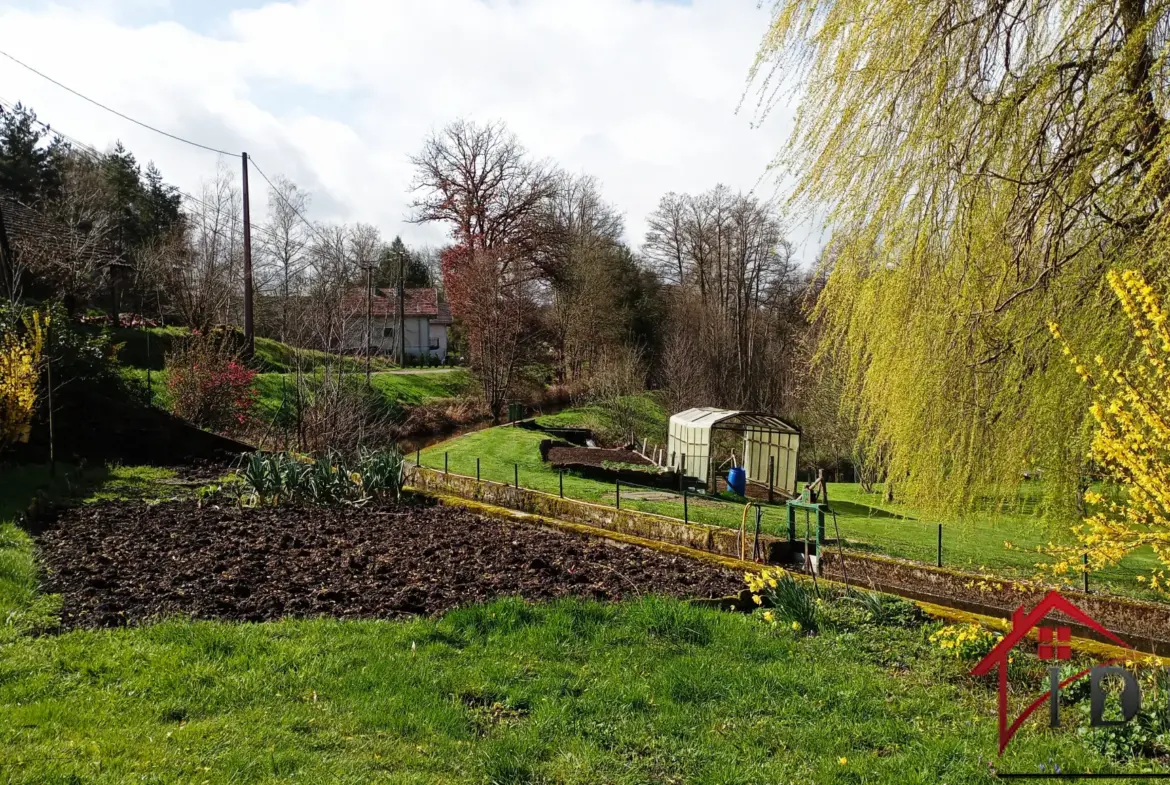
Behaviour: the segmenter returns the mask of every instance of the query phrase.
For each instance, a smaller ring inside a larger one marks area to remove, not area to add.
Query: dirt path
[[[741,589],[740,575],[688,559],[481,516],[458,508],[416,505],[378,509],[283,508],[275,509],[197,508],[193,502],[173,502],[150,506],[134,502],[110,502],[68,510],[39,537],[42,563],[46,566],[46,591],[62,593],[64,627],[105,627],[137,623],[153,617],[177,614],[196,618],[259,621],[291,616],[382,617],[437,613],[456,606],[513,594],[538,601],[569,595],[612,600],[648,592],[688,598],[727,595]]]

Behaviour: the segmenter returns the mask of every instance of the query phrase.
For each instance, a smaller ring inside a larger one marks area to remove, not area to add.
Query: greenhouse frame
[[[772,479],[774,490],[790,497],[797,495],[797,457],[801,434],[800,429],[777,416],[761,412],[728,410],[700,406],[670,416],[667,449],[668,467],[708,484],[712,481],[711,448],[713,431],[727,431],[743,433],[743,467],[749,481],[766,487]],[[769,458],[774,466],[775,478],[769,478]]]

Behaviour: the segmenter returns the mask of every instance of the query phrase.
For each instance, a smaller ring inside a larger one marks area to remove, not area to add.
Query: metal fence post
[[[775,464],[775,456],[769,456],[768,471],[768,503],[774,503],[774,486]]]
[[[684,523],[689,523],[688,497],[685,487],[682,494],[684,511]]]
[[[481,479],[480,464],[481,460],[478,456],[476,459],[476,479],[478,483]]]
[[[615,491],[616,509],[621,510],[620,484],[620,480],[615,480]]]
[[[942,567],[943,530],[943,524],[939,523],[937,527],[937,549],[936,566],[940,568]]]
[[[1089,578],[1088,557],[1087,550],[1083,555],[1083,590],[1085,593],[1089,593]]]
[[[514,485],[517,490],[519,488],[518,477],[518,463],[514,463]]]
[[[449,468],[449,454],[446,452],[444,452],[444,475],[448,474]]]
[[[422,467],[421,466],[421,449],[417,449],[416,452],[416,466]]]
[[[564,472],[563,468],[559,470],[559,494],[561,499],[565,498],[564,497],[564,491],[563,482]]]

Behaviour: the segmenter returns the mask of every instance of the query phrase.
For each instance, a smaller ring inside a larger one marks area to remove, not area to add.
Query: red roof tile
[[[404,311],[406,317],[429,317],[434,319],[440,315],[436,290],[432,288],[406,289],[404,293]],[[379,289],[369,299],[371,317],[389,317],[397,315],[397,297],[394,289]],[[348,290],[342,301],[342,310],[349,316],[364,315],[367,303],[367,294],[364,288]]]

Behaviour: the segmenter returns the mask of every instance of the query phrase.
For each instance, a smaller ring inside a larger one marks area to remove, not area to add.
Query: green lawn
[[[968,685],[957,662],[945,660],[925,643],[923,630],[884,630],[864,635],[843,631],[805,639],[767,629],[758,618],[706,610],[652,597],[616,605],[570,600],[535,607],[513,599],[451,612],[440,619],[399,622],[309,620],[261,624],[167,622],[131,630],[74,633],[8,642],[0,659],[0,732],[9,783],[129,782],[262,783],[286,782],[391,783],[939,783],[993,782],[986,763],[995,757],[994,694],[985,686]],[[1003,766],[1033,772],[1054,759],[1068,770],[1101,770],[1106,765],[1068,733],[1052,736],[1035,721],[1013,744]]]
[[[1047,557],[1035,552],[1036,546],[1069,538],[1068,528],[1047,524],[1022,504],[1021,511],[989,511],[959,520],[943,521],[943,565],[959,569],[982,571],[1010,577],[1037,577],[1036,564]],[[837,512],[836,524],[829,518],[827,535],[833,539],[838,531],[849,547],[931,563],[936,561],[938,522],[902,505],[884,506],[881,493],[867,494],[856,484],[836,483],[828,485],[831,505]],[[477,457],[481,478],[511,484],[518,469],[521,486],[549,493],[559,493],[558,472],[540,460],[538,445],[548,435],[509,426],[473,432],[422,451],[422,465],[442,469],[445,455],[451,472],[475,477]],[[1140,552],[1125,559],[1120,566],[1091,574],[1089,586],[1144,597],[1154,596],[1136,578],[1157,564],[1153,552]],[[693,522],[738,528],[742,522],[743,505],[691,496],[687,506],[687,518]],[[621,507],[681,518],[685,517],[681,496],[662,499],[663,493],[623,487]],[[568,498],[610,505],[615,504],[615,486],[566,474],[563,491]],[[543,424],[591,426],[607,416],[603,409],[589,407],[539,419]],[[782,505],[765,505],[761,531],[779,536],[787,536],[787,512]],[[805,533],[804,515],[798,518],[799,536]],[[1079,588],[1080,576],[1068,578]],[[749,514],[749,526],[754,523],[754,514]],[[1007,540],[1015,547],[1004,547]]]

